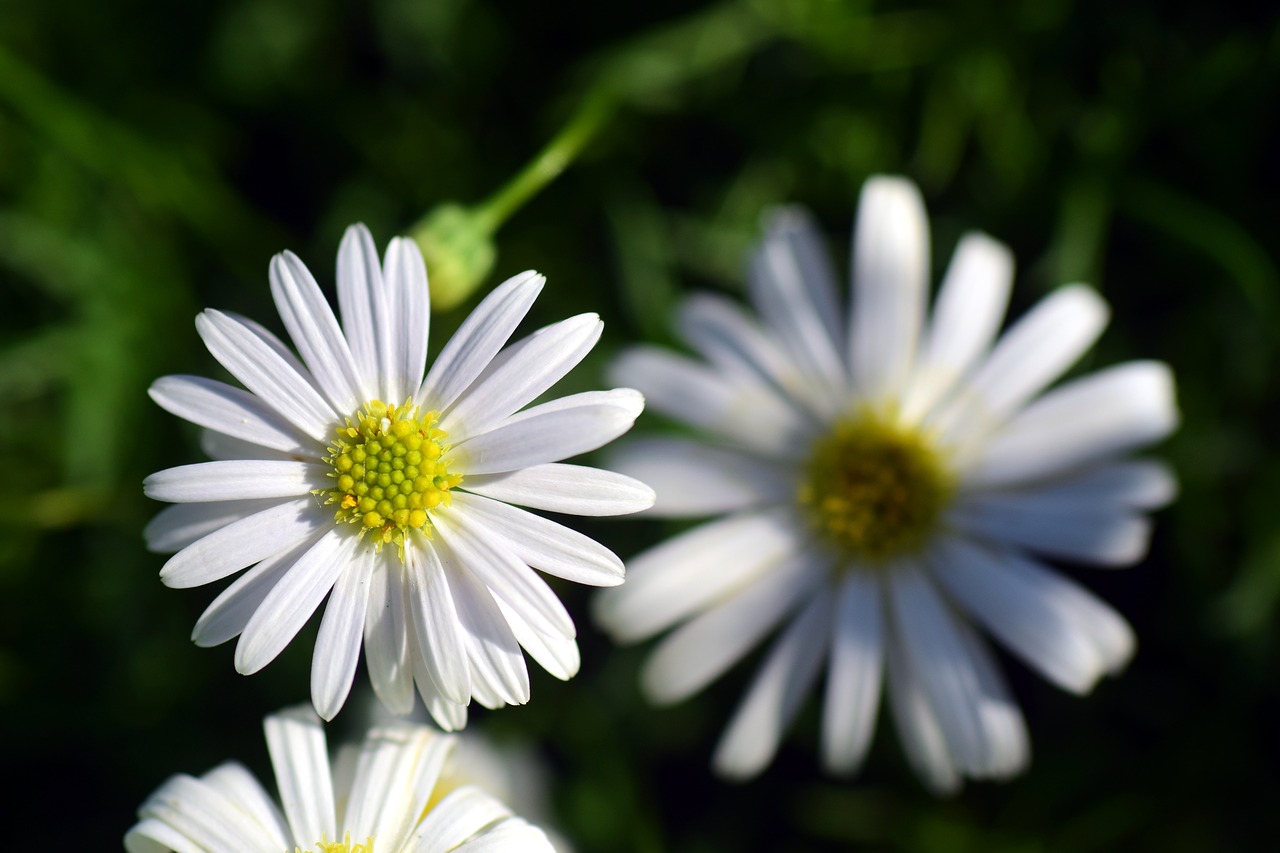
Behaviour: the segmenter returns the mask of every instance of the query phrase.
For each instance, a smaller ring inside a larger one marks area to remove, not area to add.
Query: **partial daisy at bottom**
[[[370,729],[360,746],[340,749],[331,763],[321,722],[310,708],[298,707],[267,717],[264,728],[279,795],[278,804],[243,765],[229,761],[198,777],[182,774],[171,777],[139,808],[139,822],[128,831],[123,843],[129,853],[446,853],[555,853],[545,834],[478,787],[452,785],[443,773],[456,739],[422,725],[388,724]]]
[[[574,676],[580,663],[574,622],[540,572],[579,583],[608,587],[623,582],[623,562],[596,541],[524,508],[590,516],[628,514],[651,506],[653,491],[628,476],[560,461],[596,449],[629,429],[644,405],[639,393],[628,388],[583,392],[529,406],[582,360],[599,339],[602,323],[587,313],[550,325],[507,345],[544,285],[543,276],[525,272],[497,287],[471,313],[426,370],[429,315],[427,273],[416,244],[397,237],[380,263],[368,230],[354,225],[341,242],[337,267],[338,320],[307,268],[291,253],[278,254],[270,264],[271,292],[298,356],[267,329],[246,318],[210,309],[197,316],[196,328],[212,355],[244,388],[197,376],[167,376],[149,390],[158,405],[203,428],[203,447],[214,461],[170,468],[145,479],[146,495],[175,504],[154,518],[145,534],[152,550],[177,552],[160,571],[170,587],[195,587],[242,573],[219,594],[196,623],[192,640],[209,647],[238,637],[234,665],[242,674],[257,672],[279,655],[326,599],[313,654],[311,693],[317,713],[329,720],[340,710],[352,686],[362,646],[374,692],[391,712],[404,716],[414,707],[415,686],[434,719],[448,731],[464,726],[472,697],[489,709],[528,701],[529,679],[522,649],[560,680]]]
[[[635,642],[669,631],[642,671],[642,688],[657,703],[678,702],[700,691],[777,632],[713,755],[714,768],[728,778],[750,778],[771,763],[785,731],[824,670],[820,752],[829,771],[848,776],[859,769],[870,745],[883,692],[910,765],[935,793],[955,791],[965,778],[1005,778],[1026,768],[1031,751],[1024,721],[983,632],[1051,682],[1078,695],[1127,665],[1136,644],[1130,627],[1116,611],[1045,561],[1112,567],[1134,564],[1147,552],[1151,524],[1146,514],[1173,499],[1175,482],[1165,465],[1127,455],[1170,434],[1177,422],[1172,375],[1164,363],[1128,362],[1053,385],[1095,342],[1108,320],[1108,307],[1093,289],[1073,284],[1051,293],[998,336],[1011,290],[1014,263],[1006,247],[979,233],[962,237],[929,312],[929,233],[922,200],[913,183],[879,176],[864,186],[854,230],[852,304],[842,309],[833,271],[811,219],[797,208],[776,212],[749,267],[749,294],[756,316],[720,295],[694,296],[681,308],[677,327],[697,358],[643,345],[622,354],[613,378],[644,392],[650,408],[695,430],[696,437],[638,437],[612,455],[612,466],[655,487],[653,515],[681,518],[716,517],[630,559],[627,585],[596,596],[596,620],[620,642]]]

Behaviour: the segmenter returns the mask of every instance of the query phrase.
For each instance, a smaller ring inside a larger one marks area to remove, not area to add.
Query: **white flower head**
[[[331,766],[322,725],[311,709],[304,705],[266,718],[265,733],[279,791],[280,806],[240,763],[227,762],[197,778],[183,774],[172,776],[139,808],[139,822],[124,836],[128,853],[448,853],[555,853],[543,831],[516,816],[493,796],[474,786],[455,787],[442,780],[442,772],[456,739],[422,725],[390,724],[371,729],[358,749],[340,750]]]
[[[415,683],[433,717],[447,730],[462,727],[471,697],[491,708],[528,701],[529,680],[521,647],[554,676],[568,680],[580,666],[574,623],[548,584],[532,569],[588,585],[621,584],[624,566],[612,552],[573,530],[512,505],[583,515],[613,515],[651,506],[653,491],[626,476],[558,461],[597,448],[629,429],[644,403],[631,388],[580,393],[524,408],[574,367],[600,338],[601,320],[588,313],[549,326],[503,348],[543,287],[543,276],[525,272],[490,292],[444,347],[427,373],[428,288],[423,260],[414,242],[395,238],[380,264],[368,230],[353,225],[341,243],[336,271],[340,324],[305,265],[288,251],[272,259],[271,292],[301,360],[266,329],[244,318],[208,309],[195,320],[212,355],[248,390],[192,375],[163,377],[149,391],[160,406],[204,428],[204,448],[216,460],[157,472],[144,481],[148,496],[178,504],[161,512],[147,528],[148,545],[156,551],[177,551],[160,572],[169,587],[190,587],[214,582],[249,568],[225,589],[198,620],[192,639],[204,647],[239,637],[234,661],[240,673],[255,673],[281,653],[328,595],[314,651],[311,691],[315,709],[327,720],[340,710],[352,684],[362,642],[373,688],[388,709],[403,716],[413,708]]]
[[[749,270],[750,295],[759,320],[728,299],[703,295],[688,300],[678,317],[681,334],[702,361],[646,346],[623,354],[613,375],[643,391],[653,409],[706,433],[706,439],[660,438],[634,441],[615,457],[617,468],[654,486],[658,497],[653,513],[674,517],[721,515],[631,560],[627,586],[598,595],[596,618],[619,641],[639,641],[674,627],[644,667],[643,688],[655,702],[681,701],[721,675],[776,628],[783,626],[716,750],[714,765],[725,776],[745,778],[761,771],[826,663],[821,753],[829,770],[851,775],[865,759],[883,687],[908,758],[927,785],[939,792],[955,790],[964,777],[1003,778],[1025,767],[1030,752],[1023,719],[976,624],[1056,685],[1080,694],[1127,663],[1135,644],[1129,626],[1112,608],[1042,563],[1044,557],[1105,566],[1130,565],[1146,554],[1150,525],[1145,513],[1172,499],[1174,479],[1162,464],[1125,459],[1126,453],[1166,436],[1177,424],[1171,375],[1163,363],[1131,362],[1050,387],[1092,344],[1107,323],[1107,306],[1095,292],[1078,284],[1057,290],[996,338],[1008,301],[1014,263],[1006,247],[978,233],[963,237],[928,313],[929,239],[923,203],[914,184],[880,176],[864,186],[854,235],[852,305],[842,311],[835,279],[815,228],[798,209],[776,213]]]

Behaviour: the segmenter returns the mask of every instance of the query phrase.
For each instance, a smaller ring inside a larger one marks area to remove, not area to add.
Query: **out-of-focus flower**
[[[301,706],[266,718],[265,731],[280,797],[278,806],[249,771],[235,761],[222,764],[198,778],[179,774],[165,782],[139,809],[139,821],[124,837],[128,853],[272,853],[314,851],[321,853],[500,853],[555,853],[543,832],[512,813],[505,805],[478,787],[466,786],[440,791],[441,773],[456,739],[420,725],[393,724],[371,729],[360,747],[339,753],[331,769],[322,725],[311,709]]]
[[[311,689],[315,709],[328,720],[342,707],[352,683],[362,642],[376,695],[396,714],[411,711],[415,683],[433,717],[447,730],[463,726],[472,696],[488,708],[528,701],[529,680],[521,647],[553,675],[568,680],[580,666],[573,621],[538,571],[594,586],[621,583],[624,566],[609,550],[571,529],[512,505],[583,515],[628,514],[652,504],[652,490],[626,476],[558,461],[599,447],[629,429],[644,403],[630,388],[580,393],[525,408],[577,364],[598,341],[602,324],[595,314],[583,314],[542,329],[503,348],[543,287],[541,275],[516,275],[485,298],[426,370],[429,310],[426,270],[413,242],[393,239],[381,264],[366,228],[350,227],[339,250],[337,278],[341,325],[301,260],[286,251],[270,267],[272,294],[301,360],[270,332],[244,318],[208,309],[197,318],[196,327],[213,356],[249,390],[194,376],[166,376],[152,385],[151,396],[167,410],[205,428],[204,447],[215,460],[161,471],[146,479],[146,494],[178,505],[162,511],[146,530],[150,548],[176,552],[160,573],[170,587],[192,587],[223,579],[252,566],[220,594],[195,625],[194,642],[209,647],[239,636],[234,663],[241,673],[255,673],[278,655],[328,595],[315,647]]]
[[[674,517],[722,515],[634,558],[626,586],[598,596],[597,619],[620,641],[638,641],[677,626],[645,665],[643,687],[654,702],[674,702],[694,694],[733,665],[777,627],[783,627],[716,750],[714,765],[724,776],[748,777],[768,766],[785,729],[826,663],[821,753],[831,771],[852,774],[863,761],[874,727],[883,681],[906,754],[924,781],[936,791],[954,791],[965,777],[1005,777],[1025,767],[1029,753],[1024,721],[975,622],[1053,683],[1081,695],[1129,661],[1135,643],[1129,626],[1112,608],[1042,563],[1044,557],[1107,566],[1131,565],[1147,552],[1150,524],[1145,513],[1170,501],[1176,486],[1160,463],[1125,459],[1127,453],[1166,436],[1177,424],[1172,377],[1163,363],[1133,361],[1047,389],[1088,349],[1107,323],[1108,306],[1084,286],[1066,286],[1043,300],[997,340],[1011,285],[1013,263],[1007,248],[978,233],[962,238],[930,313],[927,307],[929,243],[924,207],[915,186],[902,179],[874,178],[863,189],[854,238],[852,306],[842,310],[833,273],[810,219],[793,208],[774,215],[750,269],[750,293],[759,321],[728,299],[703,295],[689,300],[679,317],[682,336],[704,361],[649,347],[624,353],[613,375],[644,392],[652,408],[707,434],[705,439],[661,438],[634,441],[614,458],[617,468],[654,486],[659,497],[653,513]]]

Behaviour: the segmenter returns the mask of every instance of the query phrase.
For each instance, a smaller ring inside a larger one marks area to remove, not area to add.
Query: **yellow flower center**
[[[372,835],[362,844],[352,844],[350,833],[346,832],[342,842],[328,842],[323,834],[321,840],[315,844],[317,853],[374,853],[374,843]],[[309,853],[296,847],[294,853]]]
[[[932,439],[915,428],[904,428],[890,419],[863,411],[835,425],[832,431],[814,443],[797,498],[814,527],[827,542],[850,557],[876,564],[920,549],[934,531],[941,514],[954,492],[955,483]]]
[[[316,492],[327,497],[325,504],[336,504],[335,521],[358,525],[360,537],[368,533],[376,550],[389,543],[395,543],[403,560],[404,538],[410,530],[420,530],[430,536],[430,511],[451,503],[450,490],[462,482],[462,475],[448,472],[446,432],[434,426],[439,416],[434,410],[421,415],[409,401],[398,407],[373,400],[336,430],[337,439],[329,446],[328,455],[334,487]]]

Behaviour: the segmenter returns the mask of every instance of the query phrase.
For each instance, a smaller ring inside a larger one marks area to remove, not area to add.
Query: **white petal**
[[[977,673],[958,632],[955,619],[930,582],[915,567],[899,566],[888,574],[891,606],[897,631],[895,641],[902,644],[905,659],[914,674],[940,728],[952,757],[959,768],[969,774],[981,773],[987,764],[989,746],[981,716],[983,696]]]
[[[291,567],[323,534],[316,535],[263,561],[239,577],[217,596],[197,621],[192,634],[192,640],[197,646],[208,647],[219,645],[239,635],[267,595]]]
[[[543,328],[498,354],[483,373],[459,398],[440,421],[441,428],[451,433],[474,435],[484,432],[532,401],[565,375],[593,348],[600,336],[603,324],[597,315],[589,313],[576,316]]]
[[[722,374],[695,361],[655,347],[634,347],[625,351],[612,364],[610,375],[613,380],[641,391],[649,408],[688,425],[709,430],[745,447],[783,456],[799,456],[814,426],[808,415],[767,386]]]
[[[367,553],[350,561],[336,581],[323,615],[314,648],[311,675],[311,696],[317,712],[324,720],[332,720],[343,705],[350,691],[359,657],[370,592],[369,576],[372,570],[372,559]]]
[[[143,531],[148,550],[161,553],[177,551],[220,528],[280,503],[278,497],[260,500],[183,504],[172,505],[162,510],[149,522]]]
[[[336,815],[329,763],[323,728],[311,708],[306,706],[296,706],[265,718],[264,727],[269,751],[283,808],[294,839],[305,840],[337,837]]]
[[[213,430],[205,429],[200,432],[199,447],[210,459],[227,461],[242,460],[305,461],[315,460],[321,455],[315,450],[304,453],[294,454],[287,453],[242,440]]]
[[[787,475],[781,466],[752,455],[694,440],[670,438],[634,439],[610,455],[608,464],[620,472],[652,487],[657,499],[650,514],[667,517],[683,517],[712,515],[779,502],[789,498],[794,488],[793,478]]]
[[[293,498],[326,486],[326,466],[294,461],[260,460],[237,460],[199,463],[175,467],[152,474],[144,480],[144,493],[153,499],[171,502],[210,502],[270,498]]]
[[[465,786],[452,791],[430,810],[417,828],[405,850],[417,853],[448,853],[492,824],[512,815],[510,810],[496,799],[475,787]]]
[[[983,234],[973,233],[964,236],[957,247],[936,299],[929,328],[921,347],[920,358],[904,407],[903,418],[914,420],[954,387],[990,349],[1006,311],[1013,278],[1014,260],[1008,248]]]
[[[430,800],[431,790],[453,745],[453,740],[420,726],[392,725],[371,730],[360,748],[352,784],[352,797],[344,817],[344,829],[352,833],[352,841],[364,841],[370,837],[390,851],[402,851]]]
[[[252,674],[271,662],[297,634],[333,586],[340,573],[353,558],[356,546],[368,547],[348,531],[335,529],[321,537],[274,586],[247,624],[238,642],[235,655],[236,670],[242,674]]]
[[[433,544],[415,538],[413,547],[406,546],[406,558],[410,575],[409,598],[417,643],[426,670],[442,697],[451,703],[465,705],[471,698],[471,676],[465,651],[466,646],[449,577],[440,561],[440,555]]]
[[[479,496],[456,492],[453,499],[456,510],[473,516],[484,523],[486,536],[501,540],[506,549],[517,555],[525,563],[546,573],[572,581],[595,586],[613,586],[621,583],[625,573],[622,561],[608,549],[586,536],[560,524],[506,504]]]
[[[961,788],[962,778],[949,752],[945,736],[923,690],[919,678],[907,661],[900,643],[889,637],[886,646],[886,679],[890,707],[907,759],[925,786],[938,795],[954,794]]]
[[[987,645],[964,620],[957,620],[958,635],[974,667],[982,694],[982,700],[979,711],[988,747],[985,766],[974,774],[980,778],[1006,779],[1025,770],[1030,758],[1029,739],[1021,712],[1009,691]]]
[[[309,497],[278,504],[220,528],[180,551],[166,562],[159,574],[163,582],[173,588],[188,588],[216,581],[309,538],[319,529],[330,522]]]
[[[824,391],[835,398],[843,396],[847,383],[839,345],[842,341],[834,275],[820,238],[807,214],[798,208],[784,208],[773,212],[764,241],[751,260],[748,276],[749,293],[759,315],[772,329],[811,383],[819,383]]]
[[[1125,566],[1138,561],[1146,554],[1152,526],[1148,519],[1131,511],[1111,505],[1063,500],[1029,490],[1020,494],[986,495],[963,500],[947,512],[946,519],[950,526],[975,537],[1018,546],[1043,554],[1106,566]]]
[[[124,836],[124,847],[127,853],[211,853],[220,853],[213,848],[196,842],[164,821],[153,818],[138,821]]]
[[[1121,509],[1151,510],[1163,507],[1173,500],[1177,492],[1177,481],[1169,466],[1154,460],[1124,460],[1101,463],[1080,473],[1062,477],[1026,488],[1046,500],[1050,499],[1072,505],[1103,504]],[[1021,495],[1023,490],[1012,489],[991,494]]]
[[[481,373],[512,334],[539,294],[545,282],[545,277],[529,271],[509,279],[489,294],[467,318],[437,356],[416,398],[416,402],[428,409],[445,411]]]
[[[774,644],[742,702],[718,744],[713,760],[713,767],[718,774],[731,779],[745,779],[756,775],[767,766],[775,754],[781,738],[811,687],[826,655],[832,608],[829,597],[817,594]]]
[[[139,808],[139,816],[145,820],[151,819],[170,827],[178,837],[183,837],[195,843],[187,849],[220,853],[267,850],[279,833],[274,826],[265,827],[257,823],[242,807],[208,784],[186,775],[175,775],[168,780]],[[135,849],[148,849],[135,841]],[[169,833],[157,832],[153,836],[163,836]]]
[[[701,690],[744,656],[785,618],[825,578],[825,566],[814,555],[802,554],[782,561],[751,585],[692,619],[663,640],[646,663],[641,676],[642,688],[651,702],[662,704],[677,702]]]
[[[860,198],[853,242],[853,290],[849,342],[849,363],[857,391],[866,398],[879,399],[902,387],[911,370],[924,313],[930,265],[929,231],[923,201],[916,187],[907,179],[875,176],[864,184]]]
[[[654,503],[654,492],[648,485],[622,474],[590,467],[558,463],[545,463],[499,474],[479,475],[467,474],[462,487],[468,491],[506,502],[541,510],[585,516],[609,516],[633,513],[649,508]]]
[[[1168,435],[1178,424],[1172,376],[1166,364],[1142,361],[1123,364],[1089,375],[1055,389],[1022,411],[991,439],[971,469],[963,474],[965,488],[991,487],[1036,480],[1147,445]]]
[[[571,406],[543,404],[516,414],[488,432],[462,441],[452,449],[458,470],[476,474],[499,473],[559,460],[593,450],[613,440],[631,428],[636,416],[632,406],[592,402],[600,392],[588,392],[574,396],[583,398],[582,405]],[[558,404],[574,398],[562,398]]]
[[[155,381],[147,392],[155,402],[169,412],[198,425],[259,445],[291,454],[313,456],[319,449],[273,410],[254,395],[221,382],[197,376],[166,376]]]
[[[431,717],[442,730],[449,732],[460,730],[466,726],[468,705],[456,703],[446,699],[439,692],[426,668],[425,659],[417,643],[416,636],[410,636],[410,659],[413,670],[413,678],[427,710]]]
[[[542,830],[517,817],[513,817],[499,821],[487,827],[478,835],[455,848],[455,853],[506,853],[519,850],[523,853],[555,853],[555,848]]]
[[[384,554],[381,558],[373,559],[370,577],[370,595],[364,629],[365,659],[374,691],[384,706],[393,713],[404,717],[413,710],[413,675],[410,660],[408,600],[405,588],[406,570],[398,560]]]
[[[271,292],[282,320],[301,356],[322,391],[336,412],[345,413],[354,411],[362,401],[361,379],[347,343],[328,303],[315,280],[300,259],[292,253],[287,251],[273,257],[270,267]]]
[[[973,376],[970,386],[976,402],[969,412],[980,421],[976,428],[988,430],[1001,423],[1065,372],[1089,349],[1105,327],[1109,314],[1108,306],[1093,290],[1082,285],[1062,287],[1041,301],[1006,332]]]
[[[201,781],[218,791],[247,812],[258,824],[272,832],[280,844],[285,844],[288,828],[284,815],[256,778],[244,766],[234,762],[225,762],[202,776]]]
[[[518,642],[535,661],[558,680],[567,681],[578,673],[581,661],[575,638],[568,638],[557,632],[542,631],[532,627],[519,613],[499,598],[495,600]]]
[[[832,417],[845,402],[844,395],[833,394],[823,384],[812,381],[773,337],[764,331],[742,306],[725,297],[713,294],[694,294],[681,303],[677,319],[679,334],[689,345],[719,371],[750,383],[763,384],[824,417]]]
[[[753,583],[799,547],[800,539],[792,522],[782,513],[738,515],[704,524],[645,551],[631,560],[626,585],[597,594],[593,613],[598,623],[619,642],[631,642],[651,636]]]
[[[308,377],[299,374],[287,360],[253,330],[237,319],[209,308],[196,318],[197,330],[211,353],[234,377],[284,418],[313,439],[323,442],[336,419],[335,411],[319,394]]]
[[[384,286],[388,307],[387,338],[390,372],[384,375],[384,399],[398,403],[416,392],[422,384],[427,354],[430,312],[427,273],[420,250],[414,241],[397,236],[388,245],[384,266]]]
[[[1103,674],[1115,674],[1127,664],[1134,651],[1135,639],[1126,621],[1104,602],[1070,580],[1034,562],[1008,552],[990,552],[955,537],[941,544],[929,564],[934,576],[952,598],[968,611],[1005,645],[1046,678],[1063,688],[1078,694],[1088,693]]]
[[[436,546],[449,580],[471,667],[472,694],[479,698],[484,690],[491,691],[507,704],[524,704],[529,698],[528,674],[518,642],[486,586],[469,570],[461,560],[440,542]]]
[[[367,228],[362,223],[347,228],[339,248],[337,266],[337,293],[344,333],[362,382],[362,399],[377,399],[381,393],[378,348],[379,332],[375,330],[372,301],[374,293],[382,293],[382,273],[375,244]],[[391,402],[398,404],[399,400],[392,398]]]
[[[841,583],[835,601],[835,611],[832,623],[831,648],[822,721],[823,761],[832,773],[850,775],[861,766],[871,742],[880,697],[884,657],[884,635],[880,581],[872,575],[856,570],[848,572]]]

